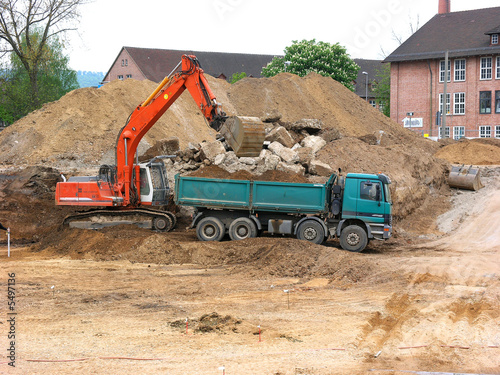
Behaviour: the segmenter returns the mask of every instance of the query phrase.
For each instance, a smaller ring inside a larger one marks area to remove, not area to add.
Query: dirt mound
[[[434,155],[435,157],[443,159],[453,164],[487,165],[500,165],[500,139],[476,139],[472,140],[465,139],[445,146],[438,150]]]
[[[116,138],[131,112],[155,89],[156,84],[150,81],[136,81],[131,79],[123,81],[116,80],[99,88],[85,88],[72,91],[57,101],[46,104],[39,110],[33,112],[7,128],[0,134],[0,164],[42,164],[65,168],[88,166],[97,166],[105,163],[114,164]],[[213,139],[214,133],[207,125],[189,94],[183,94],[170,109],[146,135],[141,143],[139,150],[142,154],[157,141],[173,136],[178,137],[181,147],[186,147],[188,142],[198,142],[205,139]]]
[[[2,224],[12,230],[11,238],[14,244],[36,242],[53,231],[60,226],[64,217],[75,211],[75,208],[55,206],[54,197],[56,182],[60,179],[59,172],[51,168],[34,166],[19,170],[0,170],[0,216]]]
[[[385,116],[361,99],[355,94],[336,81],[312,72],[304,78],[288,73],[283,73],[271,78],[246,78],[235,83],[228,88],[228,95],[238,115],[262,117],[269,113],[276,112],[282,114],[281,121],[286,122],[293,122],[306,118],[321,120],[324,129],[337,129],[343,137],[357,137],[375,134],[378,138],[383,131],[381,145],[387,145],[397,143],[404,143],[410,147],[417,145],[424,145],[429,148],[438,147],[438,145],[424,139],[405,129]]]
[[[292,238],[254,238],[241,241],[201,242],[197,239],[194,230],[163,233],[156,233],[130,226],[119,226],[96,231],[73,229],[58,229],[47,235],[37,244],[32,247],[33,251],[52,256],[104,261],[125,259],[133,263],[168,264],[194,264],[206,267],[223,266],[234,267],[233,272],[249,272],[254,275],[270,275],[278,277],[324,277],[356,283],[381,272],[381,269],[376,269],[371,262],[362,256],[344,251],[338,249],[338,242],[330,241],[324,246],[314,244]]]
[[[247,171],[243,170],[231,173],[215,165],[211,165],[197,170],[188,175],[193,177],[216,178],[221,179],[244,180],[288,182],[301,183],[308,183],[309,181],[306,177],[299,175],[277,170],[269,170],[259,175],[255,175]]]

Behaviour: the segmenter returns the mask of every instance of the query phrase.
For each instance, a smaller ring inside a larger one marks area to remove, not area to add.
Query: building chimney
[[[451,0],[439,0],[438,13],[438,14],[442,14],[449,13],[450,11],[450,4]]]

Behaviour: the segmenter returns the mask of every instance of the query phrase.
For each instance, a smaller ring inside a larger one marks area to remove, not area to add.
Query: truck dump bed
[[[316,214],[328,210],[329,186],[335,179],[336,175],[332,175],[327,183],[323,184],[294,183],[261,181],[217,179],[185,176],[176,175],[175,202],[180,205],[211,208],[232,209],[255,211],[275,211],[273,212]]]

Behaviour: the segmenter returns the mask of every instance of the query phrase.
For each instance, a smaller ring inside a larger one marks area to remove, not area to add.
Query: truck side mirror
[[[381,193],[380,184],[377,183],[376,186],[376,201],[380,202],[379,203],[379,207],[380,205],[381,197]]]

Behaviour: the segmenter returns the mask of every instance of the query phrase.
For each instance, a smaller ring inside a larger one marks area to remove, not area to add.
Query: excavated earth
[[[313,74],[303,78],[283,73],[273,78],[242,80],[233,85],[208,77],[211,87],[228,114],[264,117],[278,112],[285,127],[302,118],[320,119],[324,127],[320,134],[328,143],[316,156],[321,161],[346,172],[383,172],[391,176],[395,218],[395,237],[384,243],[372,242],[360,255],[343,251],[335,239],[320,246],[287,237],[266,236],[242,241],[200,242],[184,216],[172,233],[155,233],[128,226],[91,231],[61,227],[62,219],[75,209],[54,205],[54,190],[61,171],[67,176],[96,173],[99,164],[113,163],[115,138],[132,110],[155,88],[154,82],[115,81],[99,89],[79,89],[29,115],[0,133],[0,223],[11,228],[11,258],[7,257],[6,235],[0,233],[1,282],[5,286],[0,303],[0,347],[8,349],[7,274],[16,273],[16,369],[8,366],[7,350],[0,351],[0,372],[44,374],[144,373],[313,374],[500,373],[500,278],[500,159],[500,139],[435,142],[416,136],[385,117],[335,81]],[[189,144],[214,139],[215,133],[209,129],[190,96],[185,93],[141,142],[140,153],[145,153],[159,141],[176,135],[182,148]],[[476,192],[449,189],[446,178],[452,163],[480,165],[484,188]],[[195,176],[306,182],[307,177],[274,170],[257,177],[243,170],[232,174],[213,165],[192,172]]]

